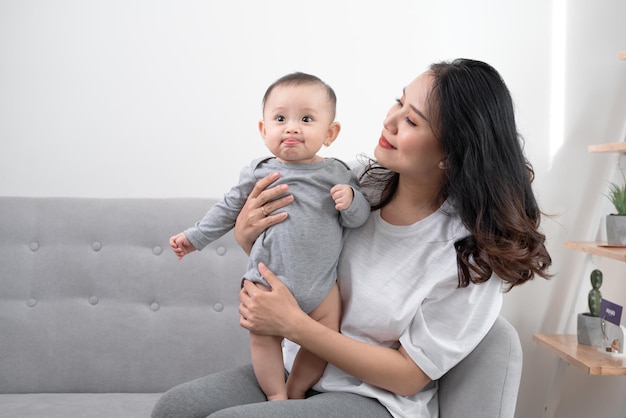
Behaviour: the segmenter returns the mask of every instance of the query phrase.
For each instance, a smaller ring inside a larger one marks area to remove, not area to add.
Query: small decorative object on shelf
[[[612,182],[609,185],[609,191],[607,196],[618,212],[615,214],[610,214],[606,216],[606,222],[607,244],[610,246],[626,246],[626,177],[622,186],[620,186]]]
[[[601,326],[603,341],[603,346],[600,351],[613,356],[624,356],[624,337],[626,330],[621,324],[621,319],[623,308],[622,306],[608,300],[602,299],[598,316],[601,318]]]
[[[603,274],[599,269],[594,269],[590,275],[590,279],[592,287],[588,295],[588,299],[589,313],[578,313],[577,329],[578,343],[588,345],[601,346],[603,342],[602,329],[602,322],[599,316],[602,295],[600,290],[603,280]]]
[[[602,299],[602,295],[600,289],[603,282],[603,274],[600,270],[596,269],[591,272],[590,277],[592,288],[588,294],[588,305],[590,314],[595,317],[599,317],[601,303]]]

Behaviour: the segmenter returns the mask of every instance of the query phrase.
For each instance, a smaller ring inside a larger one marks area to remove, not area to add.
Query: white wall
[[[325,153],[351,161],[359,153],[372,154],[385,113],[406,84],[435,61],[463,56],[484,60],[498,68],[514,96],[520,130],[526,139],[526,151],[537,172],[536,191],[543,208],[556,216],[544,223],[555,265],[553,281],[537,280],[507,294],[503,314],[518,328],[524,346],[525,362],[517,418],[539,417],[555,357],[533,344],[533,332],[556,332],[564,324],[581,258],[561,248],[564,239],[590,239],[595,232],[600,190],[613,157],[586,154],[587,144],[620,140],[624,110],[626,62],[616,60],[617,51],[626,49],[626,6],[622,0],[568,1],[566,14],[552,15],[552,2],[541,0],[509,1],[487,0],[397,0],[373,5],[360,1],[319,0],[313,3],[282,0],[176,1],[154,0],[0,0],[0,196],[183,197],[221,196],[236,180],[241,167],[266,151],[255,127],[261,115],[260,101],[266,87],[282,74],[297,70],[315,73],[332,85],[338,94],[338,119],[344,126],[339,138]],[[592,379],[577,370],[571,370],[559,417],[616,416],[615,397],[622,399],[626,387],[620,379]],[[552,88],[564,79],[565,95],[552,96]],[[552,41],[554,32],[565,35],[553,54]],[[581,412],[591,402],[594,414]],[[558,20],[566,22],[565,33],[559,29]],[[552,58],[566,51],[564,62]],[[614,292],[624,294],[624,281]]]
[[[339,99],[338,120],[343,123],[343,132],[327,153],[352,161],[357,153],[373,151],[385,112],[404,87],[432,61],[464,56],[488,60],[503,73],[517,97],[525,133],[532,139],[547,125],[548,64],[549,6],[538,0],[511,5],[496,1],[462,2],[393,1],[375,7],[359,1],[324,1],[311,2],[278,1],[50,0],[0,0],[0,47],[2,51],[0,109],[0,195],[83,196],[220,196],[237,178],[240,168],[256,156],[267,153],[257,131],[261,98],[267,86],[285,73],[298,70],[317,74],[336,88]],[[539,84],[541,97],[532,94],[529,87]],[[540,57],[540,65],[529,67],[526,61]]]
[[[549,284],[524,289],[519,294],[521,303],[513,315],[528,317],[517,322],[518,329],[531,333],[531,328],[548,333],[565,331],[572,334],[576,332],[576,313],[588,311],[586,297],[591,287],[588,277],[591,269],[599,268],[604,272],[603,297],[626,306],[625,263],[589,256],[590,264],[583,264],[587,257],[583,254],[562,248],[562,241],[605,239],[604,216],[615,210],[603,195],[618,161],[618,155],[587,153],[587,145],[623,141],[626,134],[626,62],[617,58],[618,51],[626,50],[626,3],[620,0],[597,2],[582,0],[561,1],[565,4],[564,109],[562,146],[558,149],[547,172],[538,179],[538,190],[546,210],[557,215],[547,226],[556,275]],[[569,367],[565,375],[565,382],[557,417],[626,417],[626,377],[589,376],[575,367]],[[525,405],[517,410],[526,412],[518,417],[540,417],[542,404],[532,405],[540,400],[547,388],[556,363],[553,355],[529,342],[525,347],[525,367],[520,401]],[[584,280],[576,298],[577,283],[582,276]],[[621,174],[611,179],[622,182]],[[544,296],[536,291],[546,291]]]

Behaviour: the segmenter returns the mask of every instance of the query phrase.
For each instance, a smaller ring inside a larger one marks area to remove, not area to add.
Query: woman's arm
[[[253,283],[246,281],[240,295],[241,326],[257,334],[282,336],[298,344],[337,367],[365,382],[403,396],[414,395],[431,381],[402,348],[394,349],[354,340],[330,329],[312,319],[300,309],[292,295],[279,279],[261,263],[258,269],[271,286],[271,292],[258,290]]]
[[[248,255],[254,242],[263,231],[269,227],[286,219],[288,215],[285,211],[271,216],[272,212],[285,206],[293,201],[293,195],[286,195],[279,199],[273,200],[288,191],[288,186],[285,184],[270,188],[266,190],[271,184],[279,178],[280,174],[277,172],[269,175],[258,181],[249,195],[244,205],[237,218],[234,229],[234,235],[237,242]]]

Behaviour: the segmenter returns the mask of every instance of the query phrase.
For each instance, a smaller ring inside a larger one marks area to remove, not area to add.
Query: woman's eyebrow
[[[409,107],[419,116],[427,122],[429,122],[428,118],[417,108],[414,105],[410,104],[409,103]],[[407,97],[405,95],[406,86],[402,91],[403,91],[403,97]]]
[[[429,122],[428,118],[418,109],[414,106],[410,104],[410,108],[423,119],[427,122]]]

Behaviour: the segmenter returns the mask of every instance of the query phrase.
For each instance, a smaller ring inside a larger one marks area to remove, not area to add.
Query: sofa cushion
[[[22,395],[16,394],[0,395],[0,418],[74,418],[78,417],[85,418],[149,418],[153,407],[161,394],[114,393],[110,394],[65,394],[36,394]]]

